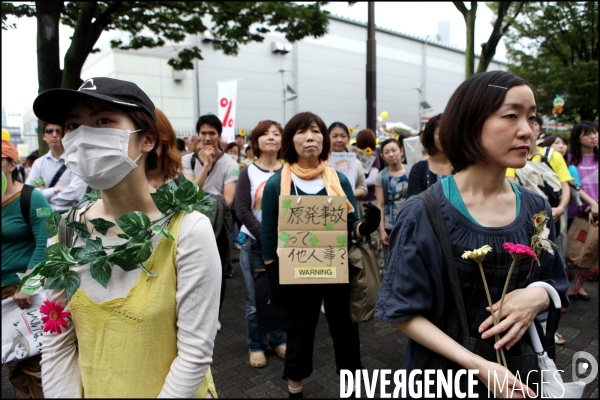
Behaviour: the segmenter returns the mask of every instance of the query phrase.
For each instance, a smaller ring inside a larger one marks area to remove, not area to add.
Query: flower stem
[[[498,326],[498,321],[496,316],[493,312],[493,305],[485,276],[483,267],[481,262],[478,263],[484,286],[493,321],[494,326]],[[499,364],[503,363],[504,366],[507,367],[505,358],[502,347],[501,349],[496,349],[497,363]],[[495,334],[495,343],[500,339],[499,334]],[[502,362],[501,361],[502,358]]]
[[[502,310],[506,293],[507,291],[511,276],[515,266],[517,260],[513,254],[513,261],[511,265],[506,279],[501,298],[499,307],[498,316],[498,320],[500,320],[502,316]]]
[[[530,279],[529,278],[531,275],[534,263],[534,259],[531,259],[530,269],[526,278],[526,279]]]

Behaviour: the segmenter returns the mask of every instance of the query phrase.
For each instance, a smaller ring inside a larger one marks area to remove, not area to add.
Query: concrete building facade
[[[318,39],[310,37],[293,44],[288,43],[280,33],[269,33],[262,43],[252,43],[240,46],[238,57],[228,56],[213,48],[214,39],[207,35],[189,36],[184,44],[168,44],[161,48],[130,51],[111,49],[107,42],[98,53],[90,54],[83,68],[81,79],[103,76],[136,82],[169,118],[179,136],[188,136],[194,133],[195,123],[199,115],[209,113],[218,114],[217,81],[238,79],[236,129],[250,130],[261,120],[269,119],[284,123],[296,113],[310,110],[324,119],[326,125],[338,120],[358,129],[366,126],[366,24],[331,15],[328,34]],[[447,44],[378,28],[376,32],[377,74],[377,115],[386,110],[389,115],[387,122],[402,122],[416,128],[418,124],[420,103],[425,100],[432,108],[422,116],[431,116],[443,111],[452,93],[464,79],[464,52]],[[196,62],[197,69],[179,72],[172,69],[167,63],[182,46],[197,45],[202,51],[203,60]],[[505,70],[505,64],[493,61],[488,70]],[[293,92],[283,92],[288,85],[298,96],[284,103],[283,99],[291,97]]]

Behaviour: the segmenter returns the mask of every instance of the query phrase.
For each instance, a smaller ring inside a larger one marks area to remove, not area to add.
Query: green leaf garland
[[[116,224],[124,233],[116,233],[117,237],[128,240],[119,246],[104,246],[101,236],[91,237],[94,230],[103,236],[116,225],[99,217],[88,221],[93,226],[92,232],[88,231],[87,222],[72,221],[71,217],[83,203],[93,203],[101,198],[101,191],[95,190],[85,194],[84,200],[69,210],[64,221],[71,221],[65,224],[60,213],[54,212],[45,220],[45,227],[49,237],[55,237],[62,228],[76,235],[74,243],[80,238],[85,242],[85,246],[68,248],[65,243],[59,242],[48,247],[45,252],[46,261],[37,265],[27,274],[17,274],[21,279],[19,290],[31,295],[42,287],[56,290],[65,289],[68,300],[72,297],[80,283],[79,274],[72,268],[89,264],[91,276],[106,288],[112,274],[113,266],[117,265],[127,272],[140,267],[150,277],[157,276],[144,267],[143,263],[149,259],[153,252],[152,237],[157,234],[170,240],[175,238],[166,230],[172,218],[181,211],[188,213],[196,211],[206,214],[211,211],[215,199],[198,188],[197,184],[182,176],[179,185],[172,181],[162,186],[150,195],[158,209],[164,216],[152,221],[144,213],[137,211],[130,212],[116,219]],[[113,250],[112,254],[107,253],[108,249]]]

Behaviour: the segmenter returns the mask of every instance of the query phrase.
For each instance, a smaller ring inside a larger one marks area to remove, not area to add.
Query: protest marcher
[[[86,191],[86,186],[84,182],[65,165],[65,161],[64,148],[61,140],[64,135],[63,127],[59,125],[44,122],[43,127],[43,140],[48,144],[50,151],[36,160],[33,164],[25,183],[34,186],[40,190],[48,201],[53,211],[64,212],[81,201]]]
[[[217,248],[208,218],[196,211],[172,214],[167,228],[172,238],[151,233],[152,252],[142,264],[147,273],[137,264],[115,267],[103,285],[89,264],[73,266],[69,273],[78,275],[79,285],[68,300],[65,289],[45,291],[53,306],[70,313],[71,321],[63,328],[45,333],[43,339],[42,380],[47,397],[77,398],[82,397],[197,397],[216,396],[210,368],[218,319],[217,299],[221,277]],[[89,186],[100,190],[101,198],[74,211],[73,219],[81,223],[94,240],[110,255],[115,247],[130,242],[116,219],[133,212],[143,222],[142,214],[151,221],[164,217],[150,195],[156,192],[145,176],[159,140],[154,104],[138,86],[131,82],[100,77],[86,80],[78,90],[53,89],[40,94],[32,107],[37,117],[65,127],[64,140],[66,164]],[[68,247],[84,247],[82,239],[59,229],[58,239]],[[91,223],[99,218],[113,224],[105,227],[103,235]],[[141,250],[133,250],[132,260],[142,256]]]
[[[438,114],[429,120],[420,135],[420,139],[424,149],[427,153],[428,157],[426,159],[419,161],[412,166],[409,176],[409,184],[407,198],[416,195],[429,188],[439,180],[443,179],[453,173],[453,168],[451,163],[445,154],[440,144],[440,130],[439,126],[443,114]]]
[[[245,142],[244,136],[238,134],[238,135],[235,136],[235,143],[238,145],[240,152],[244,147],[246,143]]]
[[[585,121],[581,121],[573,126],[570,139],[571,143],[568,158],[568,164],[574,166],[577,173],[581,188],[580,196],[583,201],[582,207],[579,211],[573,201],[568,207],[568,225],[570,226],[574,218],[585,216],[591,212],[593,217],[597,218],[598,214],[598,170],[599,162],[598,139],[598,129],[591,122]],[[583,268],[577,268],[573,288],[569,290],[569,297],[573,300],[578,300],[589,301],[590,297],[583,287],[583,283],[587,270]]]
[[[183,138],[184,143],[185,147],[184,148],[185,152],[189,151],[190,150],[190,146],[189,139],[187,136]]]
[[[234,200],[236,184],[239,174],[239,166],[231,157],[227,156],[220,146],[222,127],[221,122],[217,116],[208,114],[200,117],[196,125],[196,131],[200,137],[199,143],[203,146],[200,151],[182,156],[183,171],[186,178],[195,181],[204,192],[216,197],[217,201],[213,205],[210,216],[217,242],[223,272],[222,276],[219,314],[224,299],[226,286],[226,276],[232,276],[233,269],[227,270],[227,255],[233,235],[232,229],[233,225],[230,209]],[[220,331],[220,321],[218,325]]]
[[[18,290],[18,284],[20,280],[16,273],[30,272],[33,267],[44,260],[47,236],[44,226],[44,222],[51,213],[50,205],[41,192],[25,186],[18,180],[17,163],[18,153],[12,142],[2,139],[2,171],[6,178],[6,190],[2,196],[2,300],[12,298],[20,309],[28,309],[31,305],[30,296]],[[42,354],[37,355],[8,365],[8,378],[21,398],[43,398],[44,394],[42,389],[40,359]],[[27,190],[29,190],[29,201],[24,197]]]
[[[557,291],[563,304],[568,304],[566,293],[568,283],[561,257],[543,249],[549,242],[532,242],[532,233],[551,241],[555,239],[552,211],[546,199],[505,179],[506,168],[522,168],[527,160],[536,110],[535,90],[523,79],[503,70],[475,74],[461,84],[450,99],[440,124],[440,143],[457,173],[440,181],[418,196],[410,197],[403,206],[391,234],[389,267],[378,296],[376,318],[389,322],[410,337],[403,364],[408,376],[414,369],[458,370],[462,368],[479,371],[476,377],[481,381],[471,390],[481,398],[489,396],[488,388],[499,397],[508,397],[516,386],[519,395],[533,397],[540,383],[538,359],[526,332],[533,321],[539,335],[543,331],[535,316],[548,310],[547,331],[541,339],[549,354],[553,354],[553,338],[561,313],[553,307],[545,288],[527,286],[533,282],[545,282]],[[434,378],[429,390],[435,394],[437,385]],[[466,390],[467,379],[460,379],[461,390]],[[499,363],[504,353],[508,369]],[[423,385],[423,375],[415,385]],[[518,370],[521,381],[514,377]]]
[[[247,144],[245,148],[245,154],[246,156],[244,160],[242,161],[244,165],[250,165],[255,159],[251,145],[252,144]]]
[[[561,154],[552,150],[548,151],[537,145],[537,140],[540,135],[543,122],[541,115],[537,112],[532,132],[531,145],[527,159],[528,161],[537,162],[544,162],[555,172],[561,184],[562,188],[561,195],[556,204],[551,204],[555,223],[557,223],[557,235],[564,233],[566,234],[566,227],[559,220],[562,215],[566,212],[570,199],[570,193],[569,182],[572,178],[568,170],[567,164]],[[512,168],[507,168],[507,178],[517,183],[516,174],[516,169]],[[564,247],[558,250],[564,255]]]
[[[347,200],[347,231],[349,236],[359,240],[377,230],[380,220],[379,208],[370,204],[365,205],[365,214],[360,222],[355,211],[356,205],[351,186],[346,177],[327,165],[330,148],[330,141],[326,126],[320,117],[310,112],[296,114],[286,125],[282,137],[282,158],[285,162],[284,167],[269,179],[263,193],[261,235],[263,257],[269,278],[269,295],[271,303],[286,310],[287,351],[285,361],[284,375],[288,380],[288,387],[291,398],[302,398],[302,380],[311,375],[315,332],[323,300],[330,332],[333,340],[337,374],[342,369],[356,370],[361,368],[358,325],[352,322],[349,310],[350,284],[311,284],[289,285],[279,283],[278,233],[279,195],[317,196],[345,196]]]
[[[156,121],[157,125],[157,144],[154,153],[149,153],[147,164],[146,176],[151,186],[157,189],[164,184],[172,180],[179,182],[177,178],[181,176],[182,172],[181,155],[176,146],[176,134],[170,122],[164,113],[160,109],[155,108]]]
[[[251,164],[241,170],[236,189],[237,214],[242,224],[240,231],[241,250],[240,255],[240,264],[244,277],[246,288],[246,342],[249,348],[250,365],[254,367],[263,367],[267,365],[265,350],[270,346],[280,357],[285,358],[286,342],[281,331],[265,333],[265,329],[259,325],[259,321],[257,317],[257,302],[266,304],[268,299],[264,297],[257,297],[255,287],[261,278],[265,277],[266,269],[262,256],[261,241],[261,224],[262,218],[261,203],[265,184],[270,177],[283,166],[279,159],[281,144],[282,127],[274,121],[267,120],[260,122],[252,131],[251,142],[256,151],[257,159]],[[262,282],[269,282],[263,278]]]
[[[347,126],[340,122],[334,122],[329,126],[328,130],[331,142],[331,152],[349,152],[347,148],[350,140],[350,134]],[[365,174],[361,163],[357,159],[356,164],[356,173],[354,194],[356,200],[363,199],[366,195],[368,190],[365,181]]]
[[[367,186],[367,194],[358,202],[358,214],[359,218],[363,216],[365,203],[369,203],[376,206],[375,183],[376,177],[382,167],[382,163],[379,154],[376,150],[377,143],[377,139],[374,132],[369,129],[363,129],[356,135],[356,147],[365,151],[366,154],[374,157],[374,161],[369,171],[365,171],[365,183]],[[384,262],[383,251],[378,231],[372,233],[370,239],[374,246],[377,261],[380,271],[383,271]]]
[[[198,135],[195,134],[191,136],[189,141],[189,143],[190,141],[188,153],[189,152],[199,151],[199,149],[197,149],[197,145],[199,141],[199,139]]]
[[[375,183],[377,203],[381,211],[383,217],[380,226],[380,236],[384,254],[384,273],[387,268],[387,264],[389,256],[389,235],[397,220],[398,214],[407,197],[409,179],[408,179],[406,166],[402,163],[402,158],[404,151],[402,143],[395,139],[387,139],[381,145],[381,150],[382,156],[388,165],[378,173]]]

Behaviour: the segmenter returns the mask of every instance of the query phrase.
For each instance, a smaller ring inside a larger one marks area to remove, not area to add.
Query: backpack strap
[[[458,315],[461,333],[461,345],[468,349],[469,347],[469,333],[465,308],[453,254],[451,244],[447,230],[443,221],[443,217],[438,203],[430,190],[422,191],[419,195],[425,204],[428,219],[432,227],[442,251],[442,259],[445,266]]]
[[[193,173],[195,166],[196,162],[199,158],[197,152],[194,151],[191,158],[191,165],[192,173]]]
[[[49,188],[50,188],[54,187],[60,178],[67,168],[68,167],[64,164],[63,164],[58,171],[57,171],[48,187]]]
[[[30,185],[24,184],[21,192],[20,201],[20,205],[21,211],[23,218],[28,225],[30,225],[30,212],[31,198],[34,187]]]
[[[555,150],[551,147],[546,147],[542,156],[541,161],[545,163],[551,168],[550,161],[554,151]]]

